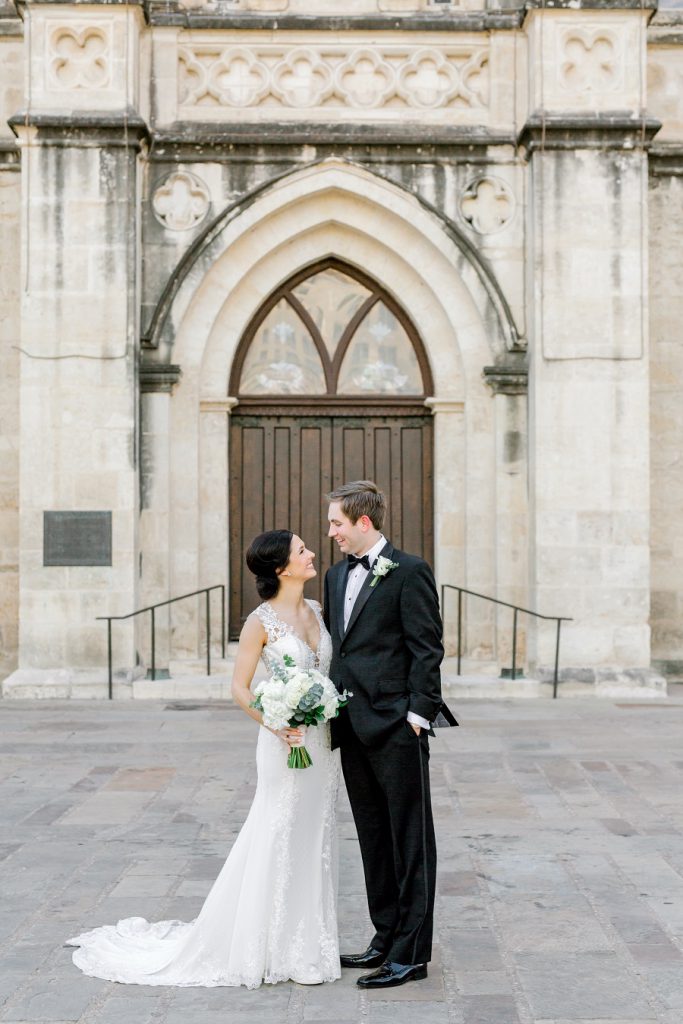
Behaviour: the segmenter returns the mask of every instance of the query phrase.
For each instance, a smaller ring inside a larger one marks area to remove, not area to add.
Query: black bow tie
[[[357,565],[361,565],[366,571],[370,571],[370,563],[368,555],[366,554],[360,557],[358,557],[350,553],[347,557],[349,572]]]

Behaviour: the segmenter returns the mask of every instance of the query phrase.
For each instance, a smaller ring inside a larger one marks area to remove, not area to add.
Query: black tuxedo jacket
[[[344,598],[348,569],[346,560],[335,565],[326,573],[324,589],[324,619],[332,638],[333,651],[330,676],[340,690],[347,689],[354,693],[348,705],[331,723],[333,748],[343,742],[345,732],[350,726],[358,738],[367,745],[379,744],[405,719],[409,709],[432,723],[442,706],[440,668],[443,657],[442,629],[437,590],[431,569],[423,559],[395,549],[388,542],[380,554],[399,564],[372,587],[373,574],[369,573],[358,595],[346,631],[343,622]]]

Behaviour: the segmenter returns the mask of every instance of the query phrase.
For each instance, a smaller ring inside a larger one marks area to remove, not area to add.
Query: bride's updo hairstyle
[[[290,552],[293,533],[288,530],[271,530],[258,535],[252,542],[246,554],[246,562],[249,569],[256,577],[256,585],[259,596],[264,600],[268,600],[276,595],[280,586],[280,582],[277,570],[284,570],[290,558]]]

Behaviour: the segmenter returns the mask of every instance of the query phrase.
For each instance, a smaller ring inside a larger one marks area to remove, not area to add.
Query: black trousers
[[[403,964],[427,963],[431,958],[436,867],[436,849],[429,785],[429,737],[423,730],[418,738],[408,721],[402,721],[380,745],[370,747],[361,743],[349,727],[340,746],[342,767],[361,848],[370,916],[376,931],[371,945],[387,955],[388,959]]]

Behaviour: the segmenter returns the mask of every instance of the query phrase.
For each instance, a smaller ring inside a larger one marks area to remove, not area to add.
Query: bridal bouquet
[[[259,683],[254,691],[255,699],[250,705],[263,713],[263,725],[275,730],[290,727],[316,725],[334,718],[347,703],[352,694],[345,690],[341,694],[330,679],[315,669],[299,669],[290,655],[284,655],[283,665],[274,667],[270,678]],[[287,763],[289,768],[307,768],[313,763],[305,746],[291,748]]]

